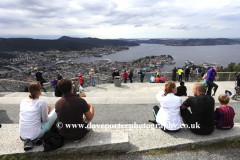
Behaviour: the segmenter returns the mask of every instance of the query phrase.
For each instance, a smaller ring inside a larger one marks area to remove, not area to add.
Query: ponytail
[[[39,82],[35,81],[31,83],[30,83],[28,87],[29,94],[30,92],[29,98],[34,99],[35,99],[38,93],[41,89],[41,84]]]

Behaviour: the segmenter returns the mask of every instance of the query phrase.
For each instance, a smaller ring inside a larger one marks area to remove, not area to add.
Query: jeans
[[[50,117],[48,121],[46,122],[42,122],[41,129],[42,127],[42,132],[40,134],[36,139],[40,139],[44,136],[45,132],[49,131],[57,118],[57,115],[54,108],[50,113],[49,116]]]
[[[189,74],[185,74],[185,81],[188,81],[189,77]]]
[[[206,82],[208,86],[207,95],[210,95],[211,97],[211,93],[213,86],[214,88],[214,94],[215,94],[218,88],[218,84],[217,86],[213,81],[206,81]]]
[[[91,77],[91,83],[94,87],[95,83],[95,77]]]
[[[181,83],[182,79],[182,75],[179,75],[179,80]]]

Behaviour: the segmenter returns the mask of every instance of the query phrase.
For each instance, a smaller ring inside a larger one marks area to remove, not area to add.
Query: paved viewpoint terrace
[[[127,124],[131,125],[136,124],[152,125],[147,121],[154,119],[152,111],[152,107],[159,104],[155,97],[158,92],[163,89],[164,84],[155,83],[128,83],[126,84],[122,83],[121,87],[115,87],[114,84],[106,84],[85,88],[86,95],[85,100],[93,104],[95,111],[95,116],[91,123],[91,124],[96,126],[91,133],[82,141],[76,144],[71,143],[67,143],[61,148],[55,151],[48,153],[43,153],[43,146],[35,146],[34,150],[27,152],[30,154],[36,154],[36,153],[45,155],[63,153],[71,153],[76,152],[85,153],[105,151],[113,150],[123,152],[132,152],[145,151],[150,149],[169,148],[179,148],[188,146],[190,144],[205,144],[218,141],[225,139],[232,139],[236,137],[240,137],[240,115],[239,102],[232,100],[230,101],[229,105],[233,107],[236,113],[234,120],[235,124],[234,128],[228,131],[223,131],[216,129],[213,134],[206,136],[201,136],[193,134],[187,129],[183,129],[179,132],[175,133],[165,133],[159,129],[145,128],[139,126],[131,129],[127,127],[97,128],[96,125],[107,124],[117,125],[119,124]],[[28,93],[20,92],[2,92],[0,95],[0,122],[3,126],[0,130],[0,146],[5,146],[0,148],[0,155],[11,154],[25,154],[23,147],[23,143],[19,138],[19,104],[23,99],[28,97]],[[226,89],[234,93],[235,81],[218,81],[217,83],[219,87],[215,97],[215,106],[220,106],[217,99],[218,95],[223,94]],[[55,103],[59,98],[53,96],[52,92],[43,93],[40,98],[45,100],[50,105],[53,107]],[[192,95],[192,87],[197,82],[187,82],[186,85],[188,94]],[[182,97],[183,102],[187,97]]]

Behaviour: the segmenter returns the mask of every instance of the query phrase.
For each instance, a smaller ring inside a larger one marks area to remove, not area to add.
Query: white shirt
[[[172,93],[168,93],[165,97],[164,95],[164,91],[162,90],[156,95],[156,99],[160,102],[161,107],[156,117],[156,121],[166,128],[168,130],[176,130],[180,129],[182,122],[182,118],[180,114],[180,108],[182,100],[181,98],[176,96]]]
[[[41,132],[42,132],[41,123],[41,119],[43,122],[47,122],[49,119],[49,117],[47,113],[47,106],[45,101],[40,99],[34,99],[28,100],[30,99],[25,99],[21,102],[20,107],[20,115],[19,113],[20,118],[19,122],[20,126],[19,131],[20,131],[20,135],[22,139],[29,139],[33,140],[38,137]]]

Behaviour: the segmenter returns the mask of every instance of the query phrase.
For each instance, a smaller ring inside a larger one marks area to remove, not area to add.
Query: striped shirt
[[[216,127],[223,130],[227,130],[231,129],[234,125],[233,121],[235,113],[232,107],[228,106],[221,106],[223,107],[216,108],[214,118]]]

